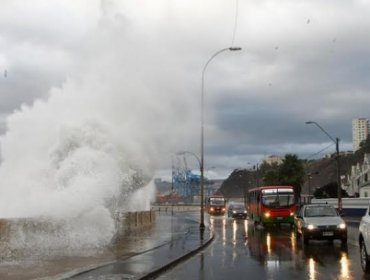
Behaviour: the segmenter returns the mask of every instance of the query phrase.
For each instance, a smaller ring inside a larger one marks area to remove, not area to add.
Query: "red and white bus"
[[[213,215],[224,215],[226,211],[226,199],[221,195],[212,195],[206,198],[206,207],[208,214]]]
[[[248,216],[250,220],[263,225],[268,224],[275,224],[288,223],[293,225],[294,221],[294,214],[297,208],[297,204],[295,200],[294,190],[292,186],[260,186],[262,187],[254,188],[249,190],[247,199],[248,205]]]

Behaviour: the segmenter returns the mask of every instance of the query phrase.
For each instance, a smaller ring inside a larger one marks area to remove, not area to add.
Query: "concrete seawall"
[[[156,216],[154,211],[142,211],[140,212],[121,212],[117,214],[116,219],[116,225],[119,233],[120,232],[124,231],[123,232],[141,229],[141,228],[146,227],[151,225],[155,222]]]
[[[69,227],[68,226],[68,221],[59,220],[55,220],[45,217],[38,218],[22,218],[0,219],[0,248],[2,245],[16,239],[18,244],[23,243],[28,247],[28,242],[34,243],[34,241],[40,242],[41,238],[52,240],[53,237],[56,240],[64,236],[68,236]],[[129,231],[137,230],[152,225],[155,221],[156,216],[154,211],[143,211],[139,212],[121,212],[115,215],[115,219],[117,234],[124,234]]]

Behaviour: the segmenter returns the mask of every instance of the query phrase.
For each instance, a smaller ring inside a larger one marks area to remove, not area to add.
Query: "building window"
[[[368,197],[368,193],[366,192],[364,192],[364,197]]]

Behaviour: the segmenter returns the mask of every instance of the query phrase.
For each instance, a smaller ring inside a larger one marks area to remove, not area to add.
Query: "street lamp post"
[[[205,72],[210,62],[218,55],[223,52],[228,51],[239,51],[242,49],[239,47],[228,47],[230,48],[225,48],[218,51],[211,56],[206,63],[203,68],[202,73],[201,96],[201,147],[200,170],[200,197],[201,201],[200,214],[200,230],[204,230],[205,227],[204,222],[204,105],[205,101],[204,94],[204,82]]]
[[[335,139],[316,122],[312,121],[307,121],[306,124],[313,124],[315,125],[329,137],[336,145],[336,151],[337,171],[337,189],[338,205],[338,209],[339,213],[342,213],[342,201],[341,188],[340,169],[340,164],[339,145],[339,139],[337,136]]]
[[[311,180],[313,177],[311,176],[316,175],[320,173],[317,171],[312,173],[311,172],[307,174],[308,184],[308,203],[311,203]]]

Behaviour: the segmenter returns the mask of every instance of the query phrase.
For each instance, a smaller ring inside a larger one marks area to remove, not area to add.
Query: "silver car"
[[[304,244],[308,244],[310,239],[323,240],[332,240],[337,239],[341,240],[342,244],[347,244],[347,227],[345,221],[341,217],[333,206],[325,204],[310,204],[308,205],[303,205],[300,209],[294,221],[296,236],[298,239],[302,237]]]

